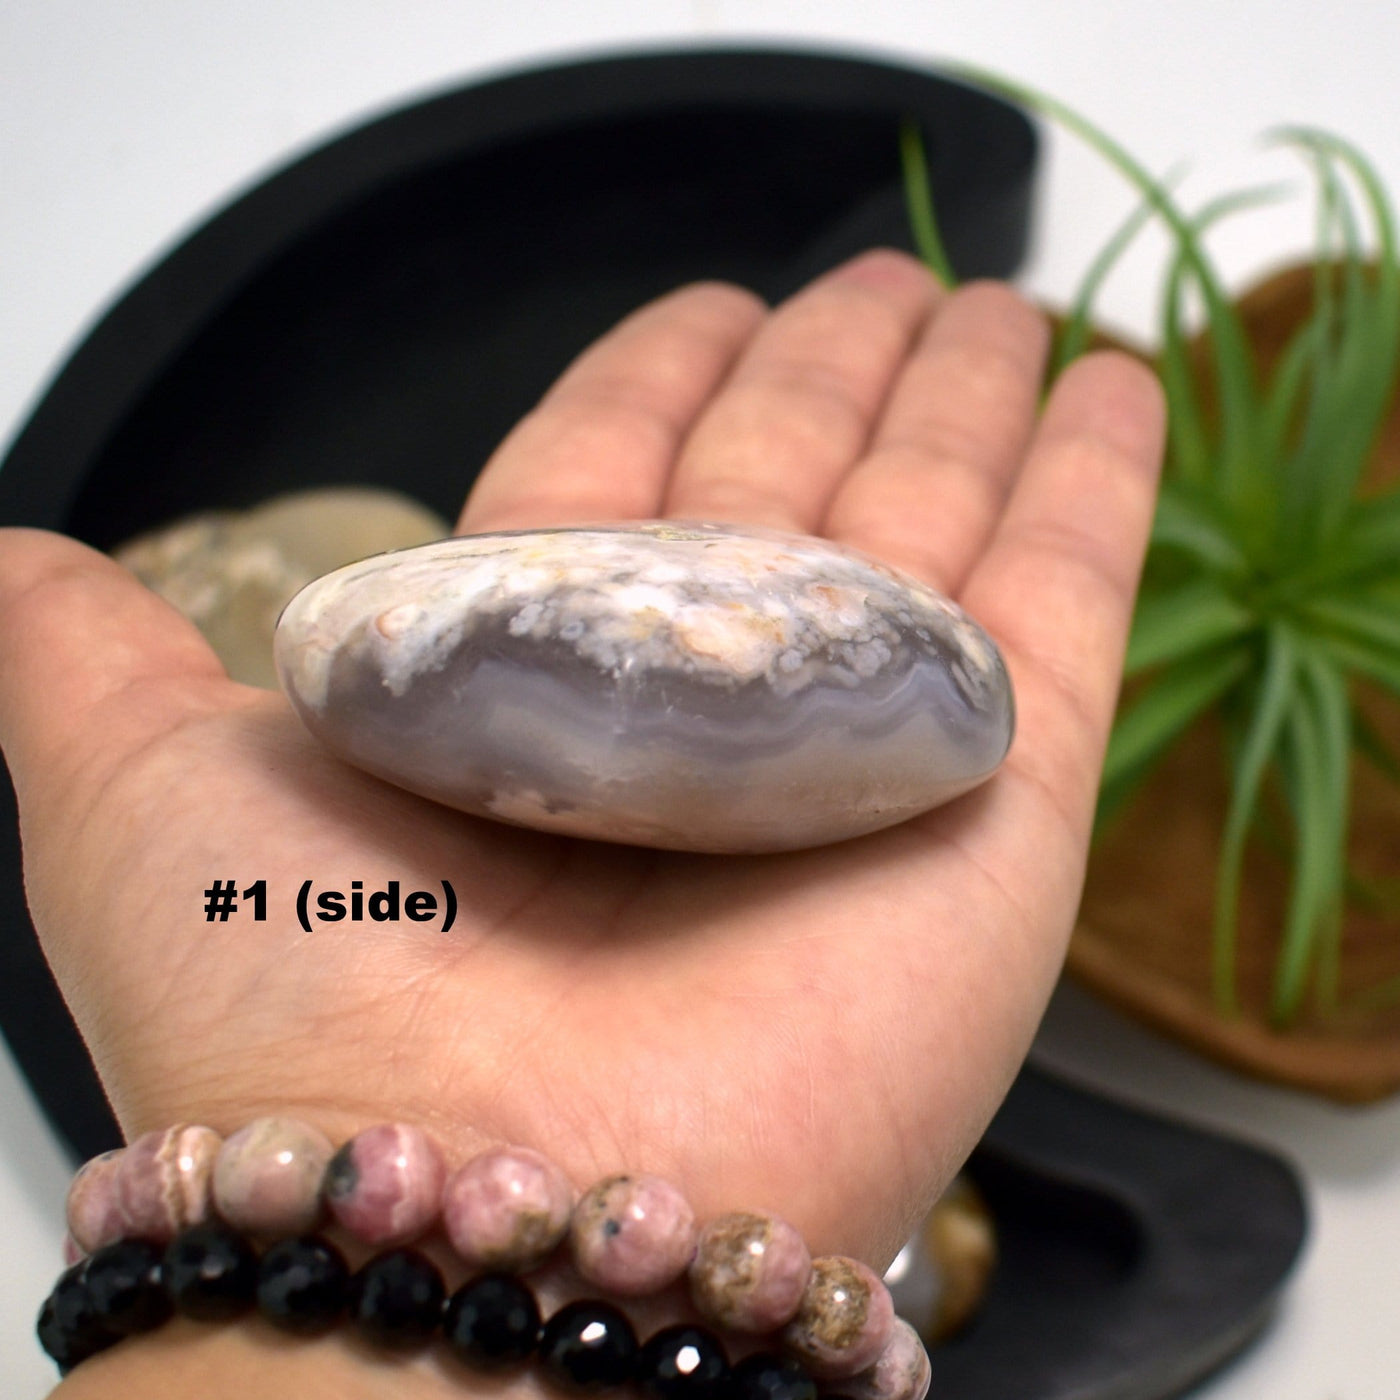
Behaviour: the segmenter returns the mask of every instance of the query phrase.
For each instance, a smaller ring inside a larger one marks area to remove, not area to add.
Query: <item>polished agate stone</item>
[[[1014,712],[1007,674],[994,644],[956,605],[921,583],[865,556],[816,538],[711,525],[651,523],[467,536],[366,559],[318,579],[293,598],[278,623],[274,651],[282,684],[308,728],[346,761],[415,792],[463,810],[547,831],[672,849],[742,852],[794,849],[852,837],[908,818],[974,787],[993,772],[1010,746]]]

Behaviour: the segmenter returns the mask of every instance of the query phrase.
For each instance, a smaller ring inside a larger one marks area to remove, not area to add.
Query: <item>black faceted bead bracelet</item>
[[[638,1343],[629,1319],[616,1306],[600,1300],[582,1300],[565,1305],[545,1323],[540,1340],[540,1360],[546,1375],[559,1387],[581,1391],[601,1391],[628,1384],[634,1377]]]
[[[683,1324],[666,1328],[652,1336],[641,1348],[637,1355],[635,1381],[642,1394],[650,1400],[728,1400],[731,1372],[723,1344],[717,1335],[702,1327]]]
[[[319,1235],[304,1235],[281,1240],[265,1251],[258,1265],[256,1300],[260,1314],[284,1330],[308,1335],[327,1331],[338,1321],[346,1306],[351,1271],[338,1247]]]
[[[751,1356],[731,1369],[720,1337],[700,1326],[668,1326],[640,1344],[627,1315],[609,1302],[587,1299],[566,1304],[545,1321],[533,1291],[517,1276],[494,1272],[476,1277],[448,1296],[442,1275],[430,1259],[412,1248],[386,1249],[353,1273],[336,1245],[318,1234],[299,1235],[273,1243],[259,1256],[248,1238],[223,1223],[209,1222],[189,1228],[163,1249],[149,1242],[129,1239],[105,1247],[63,1273],[40,1311],[37,1328],[40,1344],[64,1372],[129,1336],[155,1329],[175,1314],[207,1322],[233,1319],[253,1311],[291,1334],[315,1335],[344,1319],[371,1344],[397,1351],[426,1346],[437,1336],[460,1362],[480,1370],[497,1370],[537,1360],[551,1383],[565,1390],[594,1394],[633,1384],[647,1400],[816,1400],[816,1387],[801,1365],[766,1353]]]
[[[98,1249],[87,1261],[83,1269],[83,1281],[95,1312],[112,1332],[119,1336],[128,1336],[156,1328],[169,1319],[174,1306],[162,1282],[162,1249],[144,1240],[121,1240]]]
[[[446,1291],[442,1275],[433,1262],[417,1251],[403,1246],[379,1254],[365,1264],[351,1279],[346,1306],[351,1322],[367,1341],[387,1349],[404,1350],[422,1347],[431,1339],[442,1320]]]
[[[176,1237],[166,1249],[162,1262],[162,1282],[176,1312],[195,1320],[218,1321],[239,1317],[251,1309],[255,1301],[258,1267],[257,1255],[247,1237],[229,1226],[214,1221],[191,1227]]]
[[[65,1375],[76,1365],[119,1341],[121,1335],[108,1327],[97,1311],[84,1279],[85,1264],[78,1264],[64,1271],[41,1309],[35,1329],[41,1346]]]
[[[448,1302],[443,1325],[445,1338],[452,1351],[464,1362],[489,1369],[521,1364],[532,1356],[539,1341],[542,1322],[537,1301],[529,1288],[513,1275],[494,1273],[479,1277],[460,1288]]]

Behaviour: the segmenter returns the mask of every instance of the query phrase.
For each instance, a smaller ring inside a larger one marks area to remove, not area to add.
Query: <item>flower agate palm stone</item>
[[[466,536],[369,558],[315,580],[294,597],[278,622],[274,651],[282,685],[308,729],[344,760],[403,788],[465,811],[540,830],[653,847],[706,852],[775,852],[835,842],[897,823],[964,792],[992,774],[1010,746],[1014,709],[1007,673],[994,643],[957,606],[925,585],[864,555],[816,538],[719,525],[652,522]]]

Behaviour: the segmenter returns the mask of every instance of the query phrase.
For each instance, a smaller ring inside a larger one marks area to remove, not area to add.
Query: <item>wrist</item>
[[[498,1377],[475,1375],[435,1349],[403,1357],[376,1351],[341,1329],[314,1339],[290,1338],[259,1319],[249,1318],[235,1325],[205,1324],[178,1318],[156,1332],[112,1348],[78,1366],[52,1393],[52,1400],[123,1400],[138,1394],[149,1400],[185,1400],[197,1394],[203,1400],[246,1400],[250,1394],[277,1394],[312,1400],[460,1400],[476,1391],[489,1392],[492,1400],[537,1400],[545,1393],[531,1370]]]
[[[319,1335],[345,1321],[388,1348],[425,1347],[470,1368],[536,1360],[570,1387],[638,1385],[650,1394],[672,1394],[661,1381],[675,1366],[760,1400],[777,1380],[814,1400],[818,1380],[882,1400],[923,1400],[928,1364],[913,1330],[895,1320],[887,1287],[863,1263],[837,1256],[812,1259],[798,1232],[777,1217],[736,1211],[700,1226],[687,1200],[665,1180],[643,1174],[614,1174],[578,1195],[559,1168],[530,1149],[502,1148],[475,1156],[445,1180],[441,1149],[418,1128],[388,1124],[362,1132],[338,1151],[317,1131],[293,1120],[258,1120],[226,1139],[210,1129],[181,1126],[148,1134],[80,1174],[69,1202],[70,1226],[89,1257],[63,1275],[41,1312],[43,1346],[65,1367],[98,1359],[172,1316],[232,1320],[256,1309],[288,1334]],[[262,1324],[230,1348],[200,1342],[186,1322],[182,1370],[211,1363],[238,1375],[286,1352],[286,1337],[267,1338]],[[387,1372],[400,1378],[403,1365],[375,1365],[359,1340],[315,1357],[366,1395]],[[347,1251],[313,1231],[329,1211],[349,1237]],[[696,1323],[696,1313],[734,1335],[729,1343]],[[431,1395],[442,1374],[424,1372],[414,1385]],[[441,1263],[403,1245],[412,1239],[434,1254],[452,1246]],[[763,1338],[791,1353],[788,1361],[773,1357]],[[255,1240],[282,1236],[260,1253]],[[880,1364],[893,1373],[875,1385]]]

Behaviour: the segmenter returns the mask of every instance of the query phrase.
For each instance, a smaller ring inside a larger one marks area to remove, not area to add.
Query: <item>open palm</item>
[[[128,1134],[183,1119],[229,1131],[263,1112],[293,1112],[338,1138],[383,1119],[422,1121],[458,1159],[486,1141],[526,1142],[554,1156],[579,1183],[622,1166],[670,1175],[703,1214],[739,1207],[776,1209],[803,1228],[814,1248],[885,1261],[978,1136],[1021,1059],[1058,970],[1079,892],[1096,782],[1152,500],[1163,421],[1158,391],[1142,367],[1112,354],[1080,360],[1036,416],[1046,328],[1007,289],[982,284],[949,295],[901,254],[875,253],[847,265],[772,312],[731,286],[691,286],[643,309],[585,354],[497,452],[463,513],[463,531],[662,516],[769,525],[832,536],[924,577],[961,601],[1001,644],[1016,688],[1020,731],[1004,771],[978,792],[903,826],[826,849],[751,858],[678,855],[554,838],[453,813],[340,765],[304,733],[282,697],[230,683],[196,632],[110,561],[56,535],[0,531],[0,736],[19,791],[28,895],[40,934]],[[417,922],[298,924],[292,901],[307,877],[319,888],[455,886],[462,909],[450,933]],[[203,889],[223,879],[267,881],[268,918],[205,922]]]

